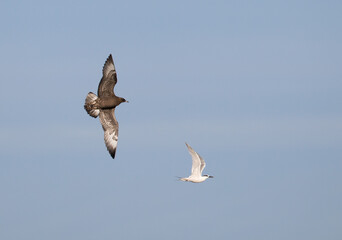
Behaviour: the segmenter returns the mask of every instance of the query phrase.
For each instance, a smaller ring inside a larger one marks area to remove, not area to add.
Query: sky
[[[303,240],[342,239],[342,108],[342,48],[341,1],[151,1],[5,1],[0,2],[0,65],[1,122],[0,127],[0,239],[12,240],[139,239],[191,239],[278,240],[299,239]],[[104,145],[103,132],[98,119],[90,118],[82,107],[88,91],[96,92],[104,63],[109,54],[113,55],[118,77],[115,94],[130,101],[117,107],[116,114],[120,126],[118,146],[115,159],[111,159]],[[204,173],[215,177],[199,184],[180,182],[176,178],[190,175],[191,159],[184,142],[189,143],[207,162]]]

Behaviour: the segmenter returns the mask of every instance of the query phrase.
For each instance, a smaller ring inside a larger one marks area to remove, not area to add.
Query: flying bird
[[[191,174],[189,177],[185,178],[180,178],[179,180],[183,181],[187,181],[195,183],[199,183],[204,181],[209,178],[213,178],[213,176],[207,175],[203,175],[202,177],[202,172],[206,165],[206,164],[203,158],[196,152],[186,143],[185,143],[192,158],[192,165]]]
[[[99,117],[102,127],[104,131],[104,138],[105,144],[112,158],[114,159],[116,151],[118,140],[118,131],[119,127],[115,115],[115,108],[123,102],[128,102],[124,98],[118,97],[114,94],[114,88],[117,82],[117,75],[113,60],[111,53],[105,63],[102,71],[103,75],[98,87],[97,95],[92,92],[89,92],[85,99],[85,103],[84,107],[89,115],[95,118]]]

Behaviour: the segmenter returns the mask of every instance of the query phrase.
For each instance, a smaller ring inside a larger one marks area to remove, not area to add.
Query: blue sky
[[[85,1],[61,1],[50,3],[43,1],[4,1],[0,2],[1,52],[0,91],[1,95],[0,144],[0,216],[0,239],[67,239],[193,239],[198,238],[247,240],[318,239],[341,239],[342,205],[342,149],[342,95],[342,38],[341,19],[342,3],[338,1]],[[85,96],[90,91],[96,92],[103,64],[111,52],[119,75],[116,95],[126,98],[130,103],[120,105],[116,111],[120,132],[116,159],[112,160],[105,148],[102,129],[98,120],[90,118],[83,109]],[[201,184],[178,182],[176,176],[189,176],[192,161],[185,145],[185,140],[208,162],[204,172],[216,177]]]

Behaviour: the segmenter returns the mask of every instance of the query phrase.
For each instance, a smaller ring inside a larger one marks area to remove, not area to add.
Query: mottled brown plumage
[[[116,151],[118,138],[118,123],[115,117],[115,107],[124,102],[128,102],[124,98],[118,97],[114,94],[114,88],[117,82],[117,76],[113,60],[111,53],[105,63],[103,69],[103,75],[98,87],[98,96],[91,92],[89,92],[86,98],[84,107],[89,115],[95,118],[99,116],[102,127],[104,131],[104,138],[107,149],[112,157],[114,159]]]

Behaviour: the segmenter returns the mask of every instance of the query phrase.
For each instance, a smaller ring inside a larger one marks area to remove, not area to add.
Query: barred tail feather
[[[95,107],[95,104],[98,97],[93,93],[91,92],[89,92],[85,100],[85,104],[84,107],[88,114],[93,117],[95,118],[99,115],[100,111],[100,110]]]

